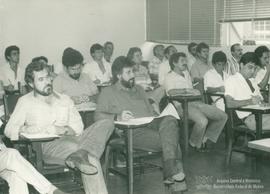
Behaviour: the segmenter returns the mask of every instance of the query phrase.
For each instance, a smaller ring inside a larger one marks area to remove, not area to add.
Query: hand
[[[82,102],[82,101],[81,97],[77,96],[71,96],[71,98],[76,106],[76,104],[81,104]]]
[[[90,100],[90,96],[86,94],[84,94],[79,98],[81,98],[81,102],[89,102]]]
[[[122,111],[121,115],[120,118],[121,116],[120,120],[125,121],[129,120],[133,118],[134,118],[132,112],[128,111]]]
[[[33,134],[40,133],[41,131],[40,127],[33,125],[29,126],[31,125],[25,125],[20,128],[20,132],[23,132]]]
[[[252,96],[251,98],[252,104],[256,105],[257,104],[261,104],[262,100],[260,96],[256,95],[257,96]]]
[[[64,135],[68,133],[68,129],[64,126],[54,126],[55,130],[55,134],[58,135]]]
[[[219,87],[219,91],[221,92],[225,92],[225,90],[224,86],[220,86],[222,87]]]
[[[11,84],[10,84],[4,88],[8,91],[13,91],[14,90],[14,86]]]
[[[95,84],[100,84],[102,82],[98,79],[97,79],[93,81]]]

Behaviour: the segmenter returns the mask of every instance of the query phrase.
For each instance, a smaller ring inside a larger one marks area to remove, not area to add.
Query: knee
[[[208,123],[208,119],[204,117],[202,117],[197,120],[195,122],[196,125],[200,127],[198,128],[206,128]]]
[[[174,125],[178,125],[178,121],[177,120],[174,116],[168,115],[169,116],[165,116],[162,121],[162,124],[169,125],[173,124]]]

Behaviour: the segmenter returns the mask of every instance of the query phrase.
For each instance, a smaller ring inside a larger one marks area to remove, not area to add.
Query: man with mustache
[[[92,116],[93,115],[89,110],[96,107],[96,98],[98,93],[98,89],[91,79],[87,74],[82,72],[84,58],[80,52],[74,49],[69,47],[64,50],[62,58],[62,62],[65,69],[53,80],[53,86],[54,90],[62,94],[68,95],[73,101],[76,107],[83,119],[85,127],[88,127],[91,123],[93,121]]]
[[[112,71],[114,84],[110,87],[104,88],[98,98],[98,101],[95,118],[98,120],[103,119],[109,119],[114,120],[114,119],[126,121],[133,118],[156,116],[153,109],[148,100],[145,91],[141,86],[135,84],[135,78],[133,66],[133,63],[124,56],[117,57],[112,65]],[[181,152],[179,144],[179,128],[177,120],[171,116],[165,116],[163,117],[154,119],[148,126],[143,128],[134,130],[133,142],[134,148],[145,148],[157,151],[162,151],[164,170],[163,168],[164,178],[164,184],[178,184],[186,179],[183,171],[181,157]]]
[[[223,129],[227,120],[227,116],[226,113],[213,106],[205,104],[199,100],[194,102],[188,102],[188,115],[189,119],[193,121],[194,123],[191,135],[189,140],[189,144],[196,150],[200,152],[204,152],[207,151],[205,146],[206,141],[209,140],[213,142],[217,141],[219,136]],[[191,77],[187,69],[187,58],[185,53],[180,52],[178,53],[174,53],[170,58],[169,63],[171,67],[172,71],[168,73],[165,79],[164,86],[167,93],[170,93],[170,90],[177,89],[180,94],[199,95],[200,91],[193,88],[192,84]],[[181,104],[178,102],[174,102],[178,108],[178,112],[181,117],[183,113]]]
[[[33,88],[33,91],[23,96],[19,99],[15,108],[5,129],[5,135],[12,140],[18,140],[20,132],[30,133],[41,133],[56,134],[62,137],[42,144],[42,149],[45,162],[48,163],[66,165],[71,168],[77,169],[81,172],[85,191],[86,194],[107,194],[107,191],[102,172],[99,160],[104,150],[106,142],[110,136],[114,128],[113,122],[109,120],[101,120],[93,124],[83,131],[83,124],[79,114],[75,107],[73,102],[68,96],[54,92],[52,86],[52,79],[49,75],[48,70],[44,64],[37,61],[29,64],[25,71],[25,80],[27,84]]]

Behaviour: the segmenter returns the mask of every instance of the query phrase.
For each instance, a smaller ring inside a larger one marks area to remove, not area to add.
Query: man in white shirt
[[[62,62],[65,70],[61,72],[53,81],[53,86],[54,90],[62,94],[68,95],[73,101],[83,120],[85,127],[88,127],[93,121],[93,111],[96,107],[96,101],[98,92],[98,88],[96,86],[87,74],[82,73],[83,63],[83,58],[82,54],[78,51],[74,49],[69,47],[64,50],[62,58]]]
[[[193,64],[195,63],[197,55],[196,57],[196,51],[197,43],[191,42],[188,46],[188,70],[190,71],[192,67]]]
[[[5,50],[5,58],[7,62],[7,63],[1,66],[0,69],[0,80],[2,80],[4,85],[5,90],[11,92],[15,90],[19,90],[22,88],[18,88],[18,83],[22,84],[21,85],[21,86],[25,85],[23,80],[24,72],[21,68],[19,64],[20,56],[20,51],[19,47],[18,47],[14,45],[7,47]]]
[[[240,64],[240,72],[234,75],[229,77],[225,82],[225,96],[228,108],[235,108],[248,105],[257,105],[261,104],[263,99],[260,93],[260,90],[257,84],[252,80],[249,79],[253,77],[256,70],[260,65],[258,58],[254,52],[247,52],[241,57]],[[256,130],[256,126],[255,117],[251,112],[236,111],[238,117],[243,120],[248,127],[253,130]],[[262,120],[262,129],[269,129],[270,123],[270,115],[264,113]]]
[[[39,62],[32,62],[26,67],[25,79],[26,83],[32,87],[33,91],[23,96],[19,99],[15,108],[5,128],[5,135],[12,140],[18,140],[20,132],[31,133],[44,133],[62,135],[59,139],[41,144],[44,157],[45,163],[54,163],[63,165],[65,164],[71,168],[77,169],[81,172],[84,185],[85,193],[107,194],[107,191],[102,172],[99,160],[104,150],[106,143],[114,128],[113,123],[109,120],[102,120],[93,124],[83,131],[83,124],[81,118],[72,101],[68,96],[54,92],[52,88],[52,80],[45,65]]]
[[[223,93],[225,92],[224,85],[224,81],[230,76],[224,71],[225,65],[226,67],[227,58],[224,52],[220,51],[218,51],[214,53],[212,57],[212,64],[214,68],[207,71],[204,77],[204,89],[209,93],[214,93],[219,92]],[[225,107],[223,98],[221,97],[212,97],[212,99],[217,108],[221,109],[221,110],[225,111]]]
[[[61,191],[54,186],[31,165],[28,161],[23,158],[19,152],[15,149],[10,148],[6,148],[2,140],[2,138],[0,135],[0,177],[4,179],[8,182],[9,188],[9,194],[29,194],[27,183],[32,185],[39,193],[44,194],[66,194]]]
[[[160,64],[164,61],[164,46],[160,44],[156,45],[155,45],[153,49],[153,53],[154,57],[153,58],[150,62],[148,66],[150,77],[151,75],[152,80],[154,79],[158,80],[159,68]]]
[[[114,49],[114,46],[112,42],[108,41],[106,43],[105,41],[104,48],[104,58],[107,62],[111,64],[112,62],[112,57]]]
[[[205,104],[199,100],[195,102],[188,102],[188,115],[189,119],[194,122],[193,129],[189,140],[189,144],[194,148],[199,151],[205,151],[205,144],[207,140],[211,140],[212,142],[216,142],[225,125],[227,118],[226,113],[220,110],[213,106]],[[170,64],[172,71],[168,73],[165,79],[164,86],[168,95],[171,91],[169,90],[178,89],[179,94],[200,95],[200,91],[193,88],[191,78],[187,69],[187,56],[183,53],[176,53],[171,56],[170,60]],[[182,108],[180,103],[174,102],[177,107],[179,115],[183,114]]]
[[[229,58],[228,59],[227,65],[225,69],[225,72],[230,75],[234,75],[237,71],[238,73],[240,69],[239,62],[240,61],[242,54],[242,50],[244,49],[242,49],[240,44],[238,43],[234,44],[233,44],[230,49],[231,53],[231,57]]]
[[[93,44],[90,49],[90,53],[93,59],[93,61],[89,63],[85,64],[84,69],[83,67],[83,72],[89,75],[91,79],[97,85],[106,84],[110,82],[111,80],[111,65],[102,57],[104,56],[103,47],[99,44]]]
[[[163,86],[165,77],[166,77],[167,73],[171,71],[171,68],[169,64],[169,60],[171,55],[177,52],[177,50],[173,45],[169,45],[171,46],[166,47],[164,51],[165,57],[166,58],[160,65],[159,69],[158,80],[160,85]]]
[[[260,46],[256,48],[254,52],[256,54],[260,61],[261,67],[256,71],[255,80],[260,88],[264,90],[269,82],[270,70],[270,66],[269,61],[270,53],[269,49],[265,46]]]

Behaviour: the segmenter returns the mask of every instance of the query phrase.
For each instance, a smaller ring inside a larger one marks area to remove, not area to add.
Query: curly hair
[[[27,65],[27,66],[25,70],[25,75],[24,79],[27,84],[27,85],[31,86],[30,83],[33,83],[34,79],[34,71],[38,72],[43,70],[46,69],[48,71],[45,64],[42,63],[38,61],[34,61]]]

